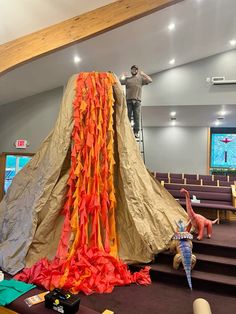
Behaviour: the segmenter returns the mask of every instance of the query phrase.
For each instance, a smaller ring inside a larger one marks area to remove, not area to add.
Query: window
[[[4,189],[4,193],[8,192],[7,191],[7,190],[11,184],[14,177],[29,161],[32,157],[28,156],[11,155],[7,155],[6,157],[5,170]]]
[[[12,182],[13,179],[16,174],[30,161],[33,156],[33,154],[29,154],[9,153],[2,153],[0,156],[0,201],[3,196],[7,191]]]

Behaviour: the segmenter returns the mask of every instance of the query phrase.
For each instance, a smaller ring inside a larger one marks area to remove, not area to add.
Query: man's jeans
[[[133,127],[134,133],[138,133],[140,129],[140,123],[141,105],[141,101],[137,100],[127,100],[128,118],[129,116],[130,123],[133,115],[134,126]]]

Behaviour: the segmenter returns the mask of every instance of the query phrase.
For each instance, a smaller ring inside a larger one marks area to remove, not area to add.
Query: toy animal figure
[[[186,200],[186,207],[189,219],[190,219],[191,223],[188,225],[187,230],[189,233],[190,231],[192,226],[194,227],[195,231],[198,235],[197,238],[198,240],[202,240],[204,231],[204,227],[206,227],[207,231],[207,234],[208,238],[211,238],[212,232],[212,224],[214,224],[219,220],[217,219],[213,221],[212,221],[199,214],[196,214],[193,210],[191,203],[190,196],[189,192],[183,188],[179,191],[184,194],[185,194]]]
[[[182,266],[183,265],[186,275],[189,287],[192,291],[191,273],[191,269],[195,266],[196,260],[196,256],[192,254],[192,241],[193,237],[190,233],[186,231],[186,226],[181,219],[180,221],[179,219],[178,223],[176,222],[177,227],[177,231],[175,232],[171,242],[170,248],[170,252],[172,253],[176,253],[173,260],[173,268],[177,270],[182,262]]]

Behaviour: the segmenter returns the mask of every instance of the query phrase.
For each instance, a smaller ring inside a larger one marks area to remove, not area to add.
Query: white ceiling
[[[236,21],[235,17],[236,7],[236,0],[186,0],[175,5],[123,26],[78,44],[51,54],[21,66],[0,77],[0,105],[7,103],[66,84],[67,80],[72,74],[82,71],[114,71],[118,75],[129,70],[131,64],[138,64],[148,75],[170,68],[168,61],[172,58],[176,59],[176,66],[190,62],[231,49],[229,45],[229,40],[236,37]],[[213,116],[218,109],[211,106],[191,106],[187,108],[178,107],[180,119],[177,120],[177,125],[189,125],[202,124],[207,127],[213,120]],[[145,125],[168,125],[168,108],[145,107],[143,112]],[[66,5],[70,3],[69,9],[75,6],[75,1],[60,0],[63,5],[59,11],[65,10]],[[173,21],[176,25],[176,29],[170,33],[167,25]],[[81,58],[81,62],[77,66],[73,61],[75,54]],[[47,3],[51,2],[55,4],[58,0],[43,1],[35,0],[38,5],[42,2]],[[43,12],[36,16],[40,22]],[[154,120],[161,116],[164,120]],[[112,1],[99,1],[99,4],[107,2]],[[97,1],[91,1],[95,7]],[[0,4],[4,2],[9,2],[0,0]],[[236,112],[233,109],[234,117]],[[23,2],[33,2],[25,0]],[[235,121],[230,121],[236,125]],[[74,11],[75,15],[79,13]],[[185,116],[186,120],[182,121]]]
[[[110,3],[115,2],[115,0],[68,0],[0,0],[0,19],[1,23],[0,34],[0,44],[10,41],[22,36],[26,35],[68,19]]]
[[[185,106],[142,106],[142,112],[143,126],[146,127],[166,127],[173,126],[171,119],[170,112],[176,112],[176,117],[175,126],[179,126],[183,127],[187,126],[196,127],[236,127],[236,105],[224,105],[223,107],[219,105],[209,105],[193,106],[189,106],[183,105]],[[223,109],[225,111],[225,115],[223,120],[219,120],[220,124],[216,126],[215,123],[218,119],[217,118],[222,116],[221,112]]]

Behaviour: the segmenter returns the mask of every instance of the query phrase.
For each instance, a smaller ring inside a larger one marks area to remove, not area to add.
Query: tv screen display
[[[211,135],[211,167],[230,168],[236,168],[236,134],[220,134],[214,133],[212,134]]]

